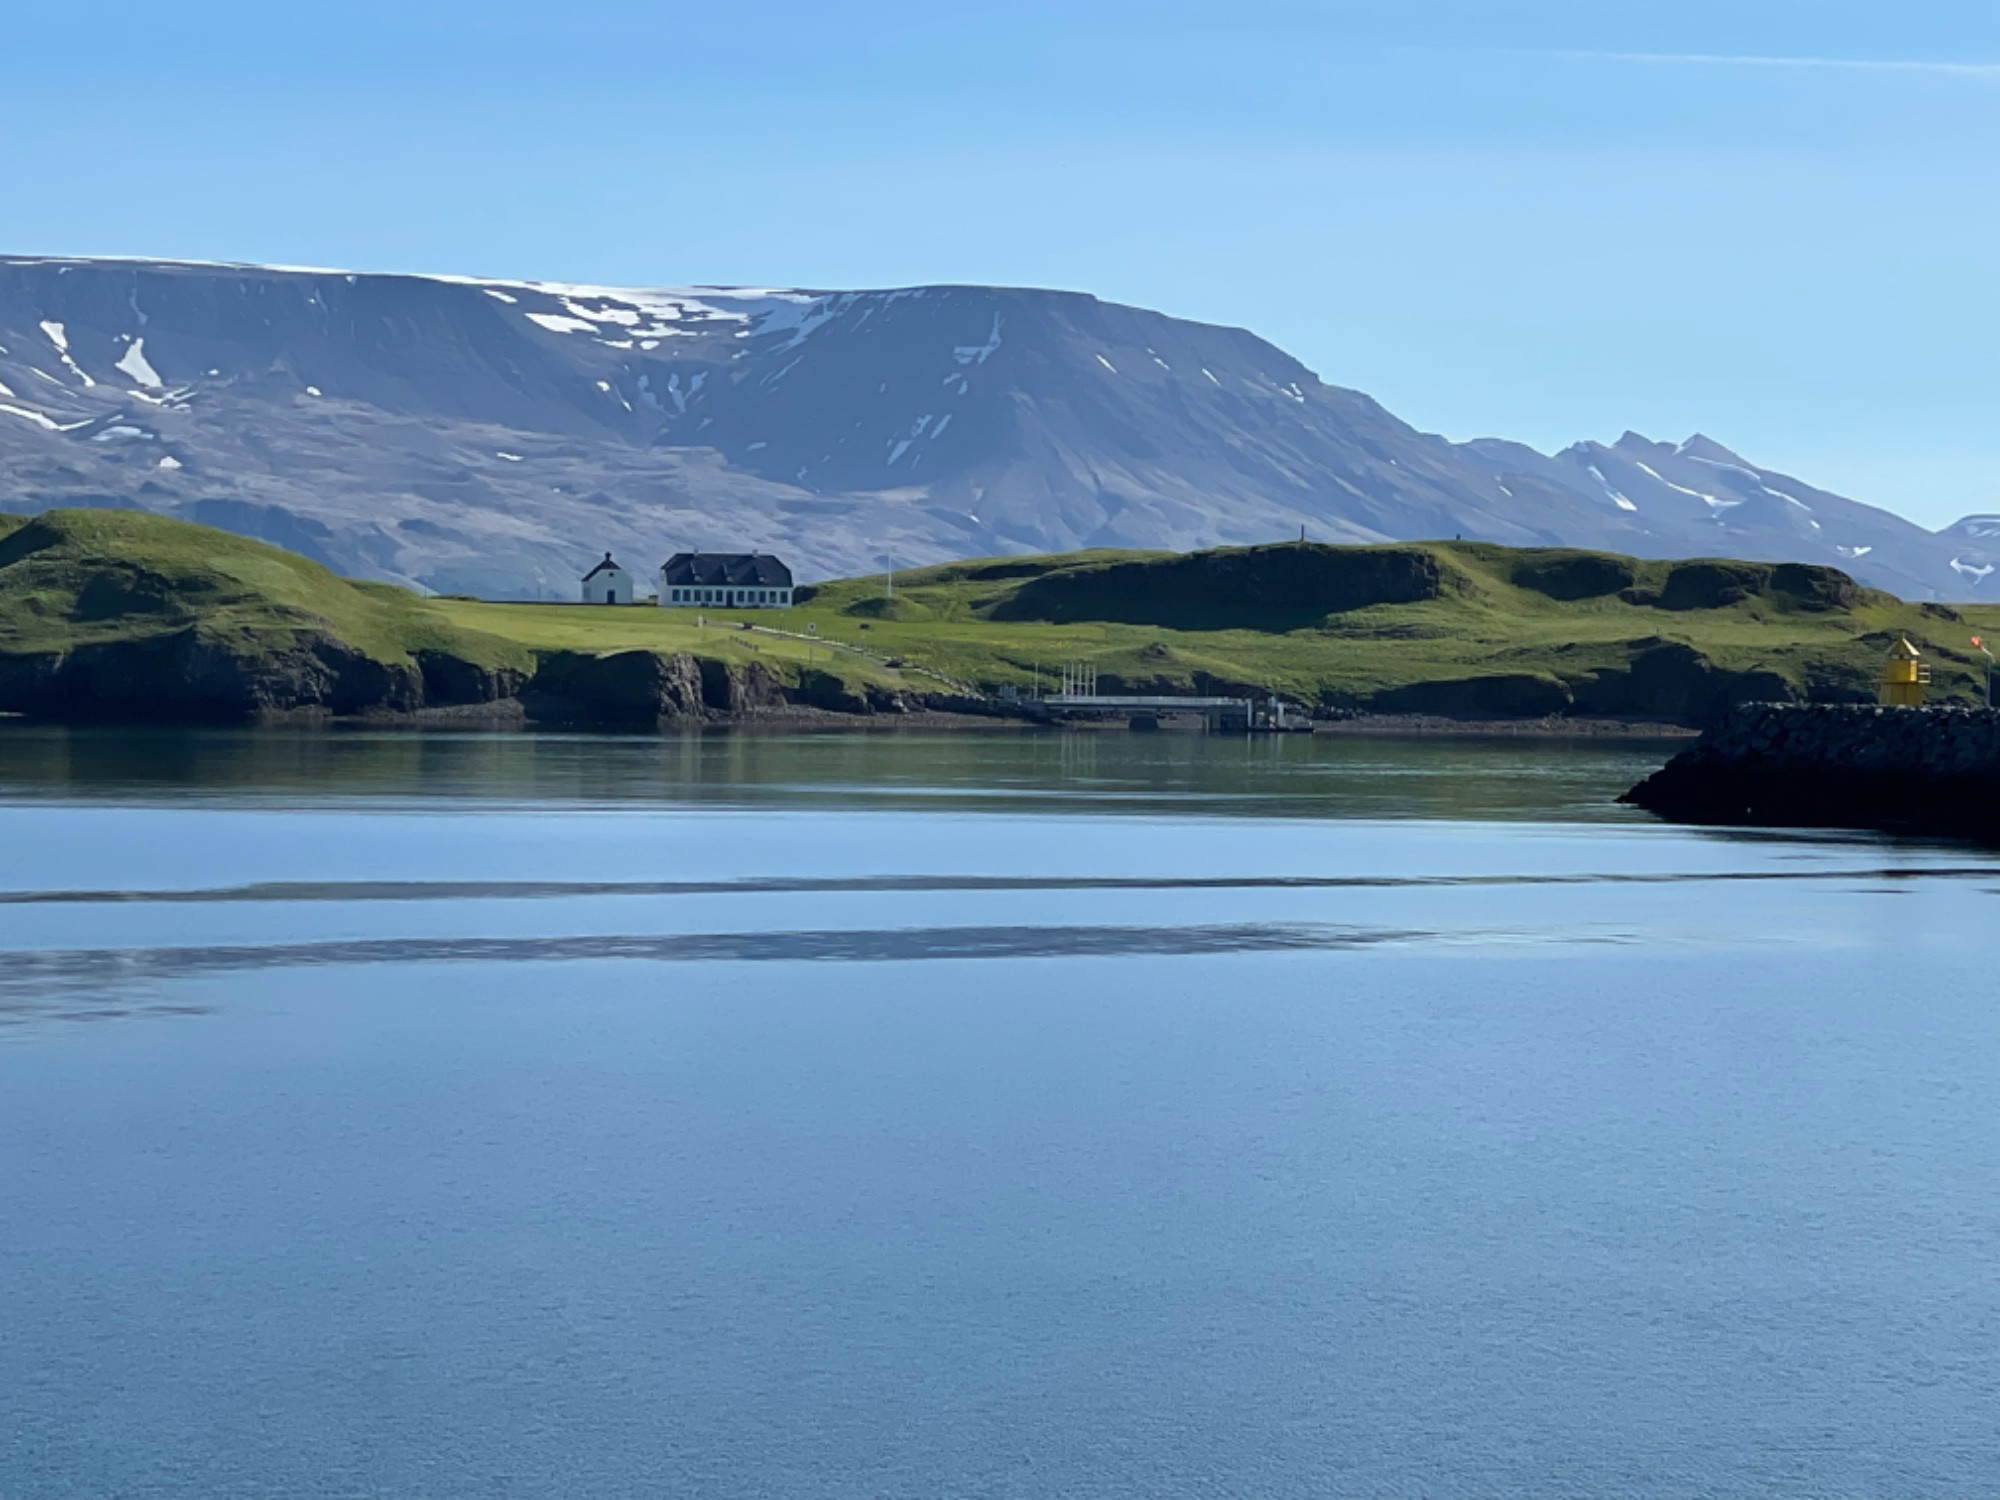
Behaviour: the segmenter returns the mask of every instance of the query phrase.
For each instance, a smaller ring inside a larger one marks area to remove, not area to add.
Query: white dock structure
[[[1128,721],[1201,716],[1210,732],[1277,732],[1310,730],[1310,720],[1274,697],[1264,704],[1250,698],[1165,695],[1130,695],[1062,693],[1034,699],[1020,699],[1021,704],[1049,719],[1122,717]]]
[[[1063,693],[1032,701],[1050,719],[1091,716],[1121,716],[1127,719],[1190,716],[1202,716],[1211,732],[1248,732],[1253,720],[1253,700],[1227,697],[1153,696]]]
[[[1061,691],[1047,695],[1018,695],[1014,690],[1003,690],[1002,698],[1038,717],[1052,721],[1081,718],[1121,718],[1137,728],[1155,728],[1161,718],[1202,718],[1210,732],[1310,732],[1311,718],[1273,695],[1262,701],[1251,697],[1200,695],[1099,693],[1097,670],[1088,663],[1072,662],[1060,666]]]

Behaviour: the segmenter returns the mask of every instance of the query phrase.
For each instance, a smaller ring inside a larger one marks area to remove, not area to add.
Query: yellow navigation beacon
[[[1906,638],[1901,638],[1890,650],[1885,662],[1879,687],[1879,703],[1889,706],[1923,706],[1924,690],[1931,680],[1930,667],[1922,661],[1922,653]]]

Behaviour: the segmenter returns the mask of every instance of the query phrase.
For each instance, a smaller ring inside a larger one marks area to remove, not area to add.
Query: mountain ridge
[[[1357,544],[1461,536],[1516,545],[1585,546],[1655,557],[1705,554],[1828,563],[1910,598],[1982,598],[1999,592],[2000,526],[1973,516],[1939,533],[1751,463],[1700,433],[1675,446],[1628,434],[1549,455],[1500,438],[1455,443],[1405,424],[1365,393],[1326,383],[1287,352],[1247,331],[1175,318],[1069,291],[957,286],[828,291],[781,288],[652,289],[185,262],[0,256],[0,509],[131,505],[260,536],[354,575],[498,597],[570,597],[579,572],[607,548],[649,559],[687,547],[780,552],[804,579],[985,555],[1108,546],[1189,549],[1297,536]]]

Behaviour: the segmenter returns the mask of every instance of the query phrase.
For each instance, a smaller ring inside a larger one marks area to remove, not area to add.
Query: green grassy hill
[[[0,517],[0,708],[62,716],[231,717],[293,707],[400,711],[516,699],[551,717],[647,719],[799,701],[861,712],[967,686],[984,693],[1052,685],[1064,661],[1088,663],[1104,691],[1280,693],[1300,703],[1382,711],[1485,715],[1600,714],[1699,722],[1726,703],[1760,699],[1866,700],[1888,645],[1905,634],[1927,651],[1938,697],[1971,701],[1982,692],[1970,634],[2000,629],[2000,610],[1908,605],[1826,568],[1710,560],[1655,562],[1581,551],[1444,543],[1351,548],[1296,544],[1183,554],[1106,551],[953,563],[898,575],[891,598],[880,576],[806,588],[790,611],[694,611],[496,603],[420,597],[391,586],[354,582],[264,543],[139,512],[60,511],[33,518]]]
[[[342,579],[316,563],[255,540],[142,512],[59,509],[34,518],[0,517],[0,709],[66,717],[236,718],[273,710],[402,711],[493,702],[523,694],[574,698],[571,708],[616,709],[619,696],[656,690],[689,711],[724,703],[758,680],[840,704],[858,700],[884,675],[858,655],[830,661],[828,649],[746,636],[659,610],[612,611],[456,603],[420,597],[400,587]],[[643,658],[691,661],[675,682],[648,673]],[[596,661],[634,653],[642,660],[596,669]]]
[[[388,663],[425,649],[444,649],[487,664],[526,664],[525,655],[509,642],[467,631],[403,588],[341,579],[319,564],[259,541],[142,512],[72,509],[30,518],[0,517],[0,637],[10,651],[65,650],[96,643],[172,634],[191,629],[223,646],[279,651],[313,636],[332,635],[365,656]]]
[[[802,611],[829,633],[987,685],[1047,683],[1057,662],[1088,661],[1102,686],[1122,690],[1271,689],[1301,701],[1383,710],[1458,713],[1586,712],[1699,721],[1718,700],[1869,698],[1886,647],[1903,634],[1923,646],[1935,669],[1937,695],[1971,701],[1984,690],[1969,635],[2000,624],[2000,611],[1907,604],[1826,568],[1717,560],[1653,561],[1564,549],[1514,549],[1479,543],[1434,543],[1361,548],[1290,544],[1189,554],[1104,552],[959,563],[899,574],[890,600],[880,576],[817,588]]]

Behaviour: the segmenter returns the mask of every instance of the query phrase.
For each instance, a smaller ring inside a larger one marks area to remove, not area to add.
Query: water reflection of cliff
[[[588,805],[628,802],[1057,811],[1358,817],[1632,819],[1613,804],[1618,794],[1666,758],[1659,746],[1550,740],[1478,741],[1298,736],[1250,740],[1192,734],[823,732],[616,736],[340,731],[64,728],[0,723],[0,796],[119,796],[396,799],[479,798]]]

